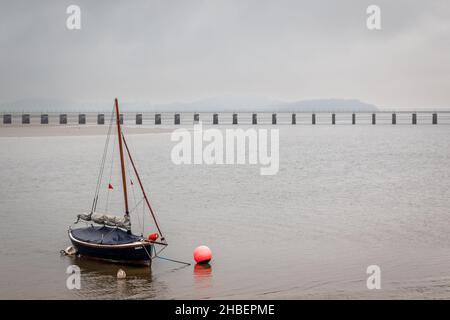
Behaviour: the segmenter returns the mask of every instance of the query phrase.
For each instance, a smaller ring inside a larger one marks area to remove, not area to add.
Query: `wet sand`
[[[108,126],[90,125],[86,125],[82,126],[78,125],[56,126],[32,125],[26,126],[20,125],[12,126],[0,126],[0,137],[33,137],[56,136],[81,136],[104,135],[108,132]],[[172,132],[174,129],[164,128],[134,127],[130,127],[124,126],[123,129],[126,134],[144,134],[165,133]]]

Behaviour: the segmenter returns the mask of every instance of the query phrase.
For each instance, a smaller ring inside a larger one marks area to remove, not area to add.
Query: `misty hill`
[[[315,100],[304,100],[295,102],[279,104],[274,107],[280,112],[302,111],[307,112],[373,112],[378,111],[378,107],[374,105],[370,104],[354,99],[319,99]]]
[[[330,112],[334,111],[349,112],[372,112],[378,110],[377,106],[352,99],[329,99],[307,100],[292,102],[285,102],[263,98],[243,97],[228,96],[226,97],[217,97],[200,100],[188,103],[176,103],[150,106],[154,111],[169,112],[181,111],[190,112],[302,112]]]
[[[165,104],[152,104],[148,102],[137,102],[121,101],[121,110],[132,112],[136,111],[143,112],[303,112],[372,112],[378,110],[377,106],[354,99],[327,99],[305,100],[290,102],[285,102],[268,98],[244,96],[222,96],[203,99],[191,102],[176,102]],[[63,111],[68,112],[107,112],[112,110],[113,102],[81,102],[65,100],[47,99],[36,99],[32,100],[20,100],[12,102],[0,104],[0,112],[59,112]]]

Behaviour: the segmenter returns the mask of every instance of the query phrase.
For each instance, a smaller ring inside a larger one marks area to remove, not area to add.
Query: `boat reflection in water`
[[[125,264],[105,264],[103,261],[81,256],[70,256],[67,264],[76,265],[80,268],[81,274],[81,290],[72,290],[77,296],[83,299],[100,299],[104,298],[123,299],[153,299],[162,297],[167,289],[166,285],[162,282],[154,279],[151,268],[144,266]],[[126,279],[117,279],[117,273],[119,269],[125,270],[126,275]]]

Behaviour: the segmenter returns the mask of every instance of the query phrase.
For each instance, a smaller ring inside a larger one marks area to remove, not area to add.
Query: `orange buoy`
[[[153,233],[148,236],[148,240],[152,241],[156,241],[158,239],[158,235],[157,233]]]
[[[203,245],[198,247],[194,250],[193,256],[196,263],[204,264],[209,263],[212,258],[212,253],[210,249],[206,246]]]

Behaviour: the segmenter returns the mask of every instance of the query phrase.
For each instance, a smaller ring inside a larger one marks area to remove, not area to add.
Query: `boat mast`
[[[118,102],[117,97],[115,100],[116,118],[118,134],[119,145],[120,155],[121,167],[122,179],[124,196],[125,208],[125,215],[129,217],[129,215],[127,188],[126,182],[125,167],[123,150],[122,139],[122,135],[120,121],[120,116]]]

